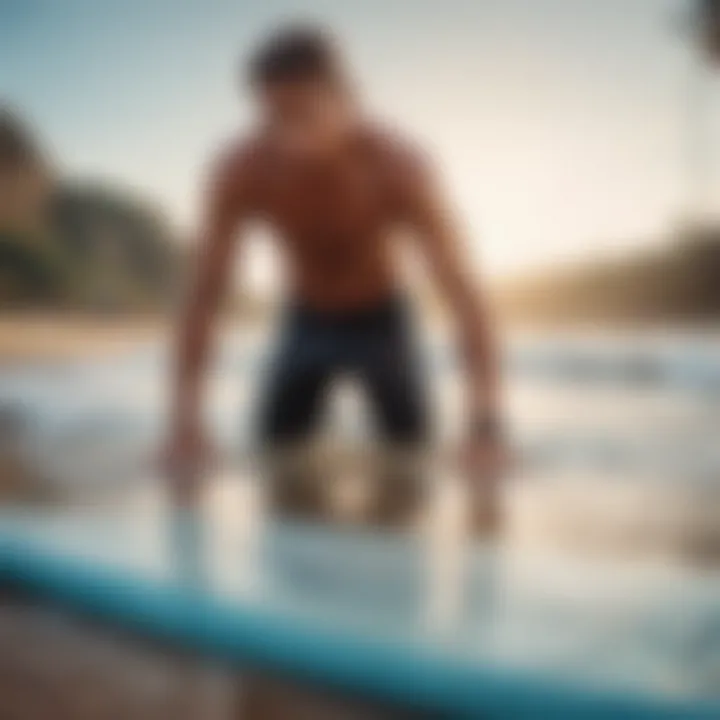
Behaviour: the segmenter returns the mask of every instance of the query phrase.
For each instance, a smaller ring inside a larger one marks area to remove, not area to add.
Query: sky
[[[470,246],[489,273],[505,276],[631,250],[659,240],[687,206],[688,106],[696,70],[681,31],[681,0],[268,0],[0,0],[0,100],[12,103],[35,124],[68,174],[112,180],[135,187],[159,203],[182,228],[191,228],[197,215],[202,173],[218,144],[242,130],[251,115],[250,99],[237,81],[242,60],[261,36],[281,20],[318,19],[341,37],[369,104],[380,117],[404,127],[411,136],[428,145],[444,171],[448,188],[466,224]],[[707,142],[700,148],[714,174],[708,183],[705,210],[720,196],[720,121],[720,74],[705,75]]]

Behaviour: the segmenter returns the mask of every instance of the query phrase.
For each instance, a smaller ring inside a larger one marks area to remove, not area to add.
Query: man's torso
[[[314,163],[294,158],[283,153],[266,140],[255,140],[252,147],[252,162],[248,177],[254,215],[269,226],[280,241],[289,284],[287,292],[294,300],[319,311],[337,312],[350,311],[380,303],[397,291],[398,279],[395,265],[393,236],[403,218],[403,187],[409,171],[407,155],[394,140],[371,129],[365,131],[341,155],[326,163]]]

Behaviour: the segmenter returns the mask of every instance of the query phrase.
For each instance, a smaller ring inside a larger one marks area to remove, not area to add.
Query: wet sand
[[[373,707],[360,702],[257,673],[232,669],[112,630],[102,625],[29,600],[11,593],[0,593],[0,716],[5,720],[113,720],[124,718],[139,720],[334,720],[387,720],[410,717],[395,711]]]

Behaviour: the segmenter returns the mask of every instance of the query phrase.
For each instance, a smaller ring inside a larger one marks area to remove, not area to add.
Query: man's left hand
[[[491,533],[498,529],[501,522],[500,502],[501,498],[501,483],[510,463],[508,450],[503,439],[493,435],[478,436],[471,434],[462,445],[461,452],[461,468],[468,482],[469,497],[473,525],[482,533]]]

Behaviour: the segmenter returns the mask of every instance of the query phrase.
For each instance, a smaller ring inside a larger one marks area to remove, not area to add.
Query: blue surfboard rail
[[[341,627],[305,622],[270,607],[223,598],[179,582],[148,577],[128,569],[58,551],[42,543],[0,533],[0,581],[24,589],[30,593],[153,640],[163,641],[243,667],[257,668],[375,700],[452,717],[515,718],[566,718],[656,720],[707,720],[720,718],[720,701],[593,689],[525,673],[500,671],[486,665],[462,661],[409,638],[400,640]]]

